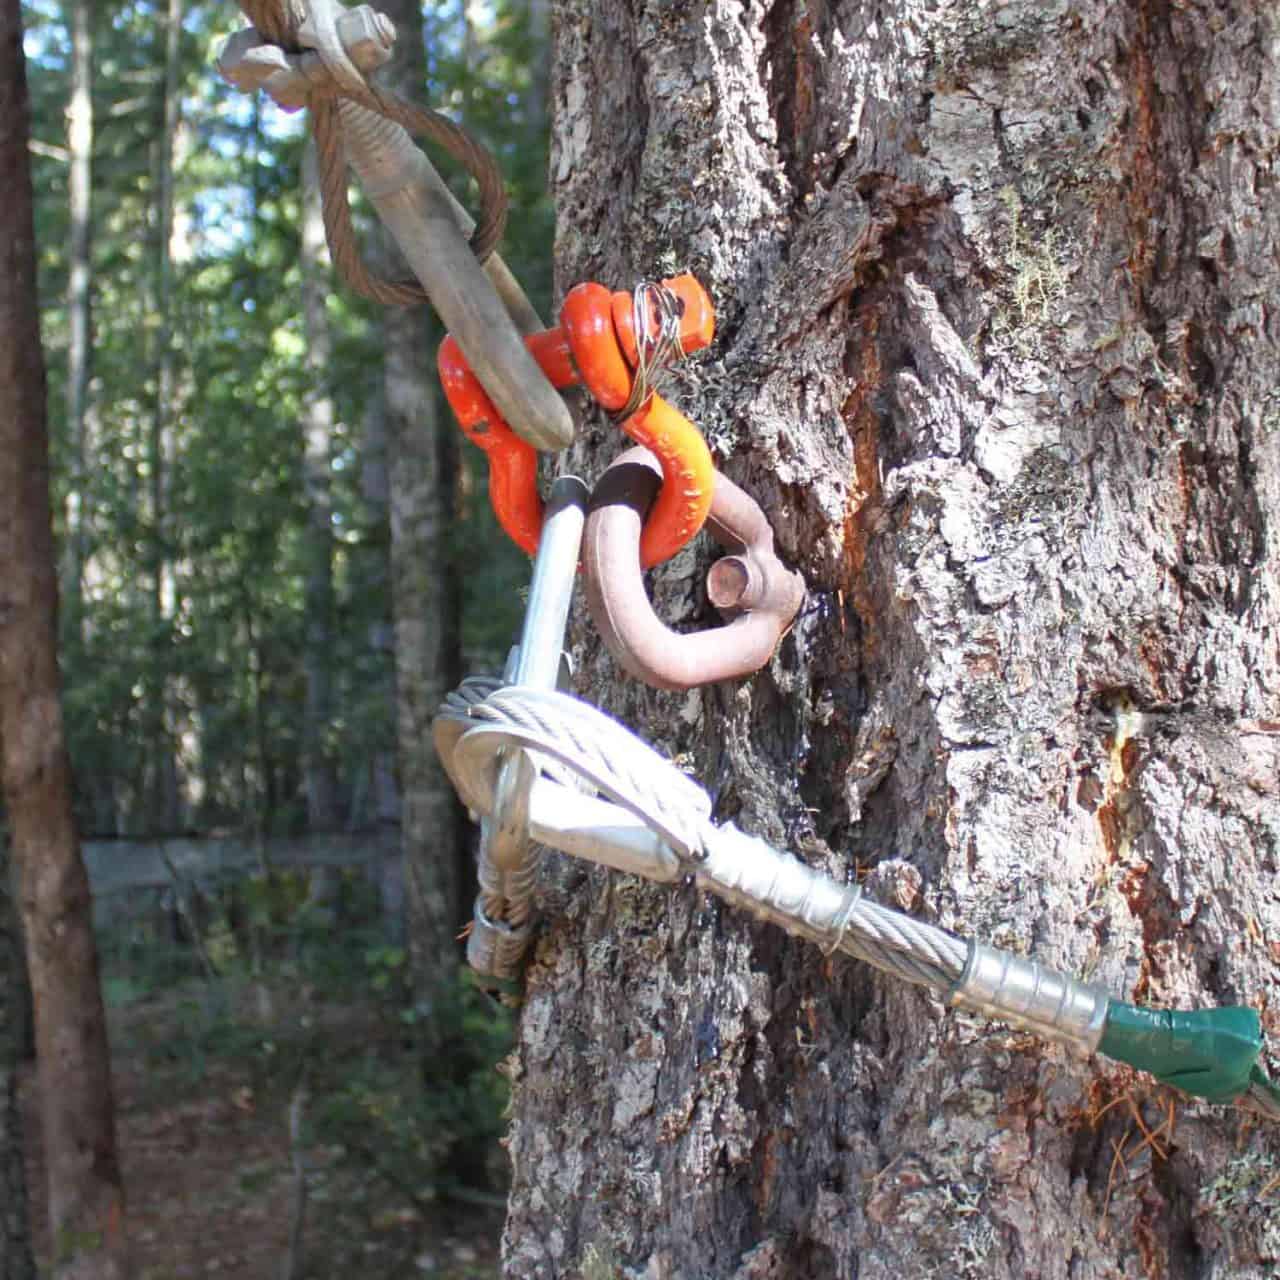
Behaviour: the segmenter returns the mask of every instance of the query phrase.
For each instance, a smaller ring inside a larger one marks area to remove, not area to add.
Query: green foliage
[[[71,52],[63,5],[25,3],[37,153],[33,156],[57,512],[78,504],[87,552],[83,616],[63,615],[67,731],[78,781],[78,815],[87,834],[152,834],[158,818],[150,801],[160,753],[176,757],[185,827],[287,834],[305,828],[303,735],[306,519],[299,413],[308,390],[298,270],[302,120],[232,91],[212,71],[216,44],[242,21],[236,5],[187,6],[180,67],[181,127],[175,143],[176,213],[171,243],[173,314],[166,327],[159,311],[156,187],[164,108],[164,10],[159,2],[94,7],[93,342],[89,453],[83,476],[75,471],[65,407],[69,220],[64,126]],[[327,307],[333,342],[332,527],[335,545],[334,715],[324,745],[338,767],[344,821],[357,825],[374,820],[373,767],[395,742],[386,509],[366,489],[371,411],[381,382],[377,311],[336,282]],[[460,117],[496,151],[507,176],[513,209],[504,254],[540,306],[549,301],[552,216],[546,192],[545,93],[534,70],[545,61],[545,37],[531,30],[526,7],[501,0],[470,20],[459,2],[428,8],[429,78],[419,98]],[[463,647],[471,665],[500,665],[518,619],[526,562],[499,534],[488,510],[483,459],[465,446],[454,551],[464,575]],[[162,520],[151,511],[149,442],[162,344],[172,359],[174,407],[168,426]],[[149,586],[160,558],[170,599],[159,622]],[[154,691],[160,686],[170,702],[158,724]],[[357,201],[356,219],[367,235],[370,213]]]
[[[443,1008],[433,1011],[431,1031],[435,1051],[426,1060],[425,1070],[415,1058],[412,1066],[371,1056],[364,1058],[324,1097],[316,1111],[315,1130],[318,1141],[341,1147],[347,1158],[364,1164],[419,1207],[433,1200],[459,1194],[466,1187],[499,1186],[501,1158],[496,1145],[503,1129],[509,1087],[497,1068],[511,1046],[512,1030],[509,1015],[460,976]],[[377,980],[387,976],[380,957],[374,968],[373,990],[384,991]],[[400,1022],[412,1022],[411,1009],[400,1007]]]
[[[502,1189],[505,1162],[496,1143],[502,1132],[509,1088],[498,1067],[513,1044],[512,1016],[460,974],[426,1021],[412,1001],[406,949],[385,939],[378,921],[378,904],[357,876],[342,876],[328,905],[319,905],[306,876],[290,873],[253,878],[187,904],[190,918],[203,922],[201,940],[214,972],[204,975],[192,944],[137,921],[103,932],[104,986],[110,1006],[143,1005],[155,1013],[143,1048],[155,1065],[175,1070],[190,1084],[205,1080],[220,1064],[235,1064],[249,1073],[255,1094],[284,1104],[301,1079],[310,1093],[308,1145],[339,1152],[341,1164],[380,1180],[419,1211],[434,1200]],[[422,1052],[423,1037],[430,1039],[431,1053]]]

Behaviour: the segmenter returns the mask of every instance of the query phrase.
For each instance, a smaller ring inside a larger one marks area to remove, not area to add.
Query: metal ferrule
[[[707,841],[704,860],[692,865],[698,884],[753,915],[818,944],[830,953],[840,948],[861,892],[857,885],[843,885],[729,824],[717,829],[713,837]]]
[[[966,968],[950,994],[949,1003],[954,1007],[966,1007],[1046,1037],[1073,1044],[1087,1053],[1096,1052],[1105,1025],[1109,996],[1101,989],[1074,980],[1029,959],[971,940]]]

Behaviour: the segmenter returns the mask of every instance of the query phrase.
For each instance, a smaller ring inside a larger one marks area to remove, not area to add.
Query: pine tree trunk
[[[430,724],[442,696],[458,680],[460,665],[460,593],[448,541],[455,509],[456,449],[452,424],[441,421],[436,401],[433,333],[426,307],[384,311],[384,386],[391,488],[391,554],[396,664],[397,731],[406,899],[412,971],[419,1004],[428,1009],[443,985],[453,982],[461,952],[455,937],[466,912],[461,814],[447,779],[431,746]],[[395,23],[398,34],[393,61],[380,74],[383,83],[416,100],[422,100],[426,79],[421,7],[410,0],[386,0],[378,6]]]
[[[621,676],[583,616],[574,633],[579,688],[669,752],[686,752],[725,817],[924,919],[1010,947],[1152,1006],[1253,1004],[1275,1035],[1280,903],[1273,889],[1280,846],[1280,341],[1270,301],[1280,283],[1274,173],[1280,154],[1280,40],[1274,6],[1232,0],[963,3],[561,3],[552,78],[559,288],[592,278],[618,288],[686,266],[707,282],[720,311],[718,343],[672,379],[671,398],[702,426],[723,469],[759,500],[810,592],[799,621],[759,677],[682,696],[654,693]],[[946,1011],[920,991],[810,948],[685,889],[662,890],[555,859],[542,888],[546,930],[527,978],[511,1136],[514,1182],[504,1253],[511,1276],[782,1277],[1213,1277],[1261,1280],[1278,1261],[1275,1134],[1136,1075]],[[654,574],[657,607],[671,623],[710,625],[699,587],[706,552]],[[621,447],[612,428],[586,433],[573,462],[591,476]]]
[[[44,366],[39,340],[30,177],[27,162],[28,116],[18,0],[5,0],[0,6],[0,187],[7,195],[0,205],[0,467],[0,739],[0,776],[13,856],[21,878],[21,905],[35,1009],[38,1063],[55,1267],[58,1276],[107,1278],[123,1275],[122,1188],[116,1156],[109,1058],[91,920],[88,884],[71,813],[70,773],[64,744],[56,650],[56,580],[50,509]]]
[[[309,830],[331,832],[337,825],[337,777],[327,744],[331,736],[334,615],[331,455],[335,413],[330,389],[332,346],[326,309],[328,256],[326,251],[315,141],[309,139],[304,149],[300,268],[302,276],[308,386],[303,405],[303,472],[307,512],[304,595],[306,701],[305,706],[305,787]]]

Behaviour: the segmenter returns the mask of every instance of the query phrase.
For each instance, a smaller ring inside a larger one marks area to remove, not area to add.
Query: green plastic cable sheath
[[[1099,1052],[1147,1072],[1163,1082],[1213,1102],[1229,1102],[1241,1096],[1253,1082],[1273,1092],[1275,1088],[1255,1064],[1263,1046],[1259,1014],[1249,1007],[1231,1007],[1194,1011],[1144,1009],[1112,999],[1099,1046]]]

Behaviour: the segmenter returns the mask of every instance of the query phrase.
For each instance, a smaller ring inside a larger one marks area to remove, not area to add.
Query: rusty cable
[[[635,287],[632,297],[633,328],[636,340],[637,358],[631,392],[625,404],[615,415],[615,421],[621,424],[644,408],[658,388],[664,374],[673,364],[687,358],[681,339],[681,319],[685,306],[674,291],[663,282],[642,281]],[[657,325],[651,330],[651,314]]]
[[[371,272],[360,253],[350,209],[346,160],[338,104],[343,99],[399,125],[412,134],[423,136],[443,147],[477,182],[481,207],[470,245],[481,263],[492,254],[506,227],[508,201],[500,169],[491,153],[464,128],[436,111],[418,105],[389,90],[373,88],[360,77],[359,86],[349,75],[326,89],[314,88],[309,112],[311,129],[316,140],[326,237],[334,264],[347,285],[360,294],[385,305],[414,306],[430,300],[424,289],[414,280],[391,281]],[[297,35],[308,14],[307,6],[294,0],[239,0],[239,8],[264,38],[291,54],[302,52]]]

